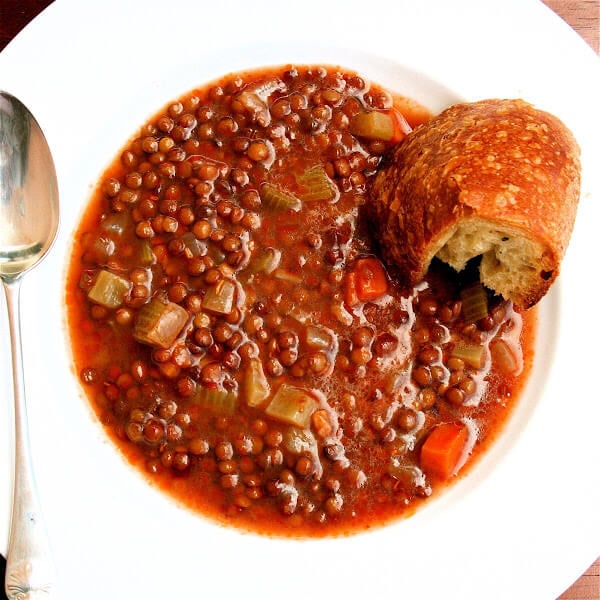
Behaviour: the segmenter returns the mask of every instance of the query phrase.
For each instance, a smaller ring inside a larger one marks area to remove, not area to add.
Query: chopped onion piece
[[[253,85],[248,87],[239,93],[235,98],[250,115],[253,120],[263,127],[267,127],[271,121],[271,116],[268,107],[268,99],[275,91],[285,89],[285,84],[275,77],[257,85]]]
[[[277,420],[302,428],[306,428],[309,426],[312,413],[318,408],[318,401],[307,390],[289,385],[284,383],[280,386],[266,409],[266,414]]]
[[[317,447],[317,441],[313,433],[308,429],[300,429],[296,427],[290,427],[285,430],[283,437],[283,445],[287,451],[295,455],[308,454],[312,454],[316,453]]]
[[[181,236],[181,241],[183,241],[185,245],[185,253],[188,258],[193,257],[206,255],[206,244],[195,236],[193,232],[187,232]]]
[[[202,309],[219,314],[227,314],[231,313],[234,304],[236,287],[234,283],[228,279],[221,279],[214,285],[207,290],[202,301]]]
[[[100,228],[105,231],[121,237],[127,229],[127,228],[131,226],[132,221],[130,213],[126,211],[122,212],[109,214],[101,223]]]
[[[252,407],[261,406],[268,397],[270,393],[270,387],[264,372],[261,361],[257,359],[251,359],[245,372],[245,396],[247,404]]]
[[[515,354],[508,343],[502,339],[495,339],[490,344],[490,350],[493,362],[499,370],[506,374],[515,375],[521,371],[522,367],[521,362]]]

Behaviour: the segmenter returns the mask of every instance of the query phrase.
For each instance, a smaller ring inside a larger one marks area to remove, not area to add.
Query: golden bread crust
[[[454,105],[419,127],[390,153],[374,180],[368,209],[375,221],[375,233],[385,258],[396,264],[412,286],[422,279],[431,261],[461,224],[471,220],[516,233],[538,245],[541,251],[538,271],[525,289],[515,290],[510,299],[525,308],[533,305],[544,295],[556,277],[572,231],[579,197],[580,183],[579,148],[572,134],[558,118],[523,101],[494,99]]]

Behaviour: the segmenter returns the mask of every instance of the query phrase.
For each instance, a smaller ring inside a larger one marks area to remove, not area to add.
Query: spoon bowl
[[[19,276],[38,262],[50,248],[57,232],[59,216],[57,183],[53,161],[45,138],[38,124],[27,108],[16,98],[5,92],[0,92],[0,277],[4,280]]]
[[[36,489],[29,442],[25,393],[19,305],[21,280],[24,274],[38,264],[50,248],[56,236],[59,220],[58,189],[54,164],[47,142],[37,122],[25,105],[12,95],[0,91],[0,275],[6,295],[12,358],[12,373],[14,393],[15,438],[15,455],[13,503],[5,580],[5,590],[9,600],[51,598],[54,584],[54,575],[51,555]]]

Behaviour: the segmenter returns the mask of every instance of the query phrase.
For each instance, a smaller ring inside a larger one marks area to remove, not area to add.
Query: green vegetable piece
[[[251,260],[248,266],[248,271],[253,274],[261,272],[270,273],[279,265],[281,258],[281,251],[270,247],[269,247],[257,251],[256,255]]]
[[[140,262],[145,265],[151,265],[155,263],[155,258],[151,244],[147,240],[143,240],[140,246]]]
[[[88,299],[95,303],[111,309],[117,308],[123,304],[124,298],[129,291],[131,285],[130,281],[111,272],[106,270],[100,270],[93,285],[88,293]]]
[[[139,342],[155,347],[166,348],[170,347],[179,335],[189,319],[188,311],[173,302],[164,302],[158,298],[154,298],[140,309],[137,315],[133,331],[133,337]]]
[[[292,272],[281,268],[277,268],[273,273],[273,277],[279,280],[295,285],[299,285],[302,281],[301,275]]]
[[[476,282],[461,290],[460,295],[462,303],[462,311],[464,319],[468,323],[473,323],[488,316],[488,299],[485,287],[480,282]]]
[[[228,279],[221,279],[214,285],[207,290],[202,301],[202,306],[203,310],[222,315],[231,313],[234,304],[236,287],[234,283]]]
[[[260,196],[265,207],[273,210],[280,211],[290,210],[299,211],[302,205],[301,201],[295,196],[269,183],[262,183]]]
[[[257,359],[251,359],[245,372],[245,395],[247,404],[252,407],[261,406],[268,397],[270,393],[270,387],[264,372],[261,361]]]
[[[337,196],[337,189],[334,183],[328,176],[322,165],[315,165],[302,173],[297,177],[297,181],[305,190],[301,195],[301,199],[308,202],[325,201],[333,201]]]
[[[267,407],[265,411],[267,415],[282,422],[301,428],[306,428],[309,426],[312,413],[318,408],[318,401],[305,389],[296,387],[283,383],[278,389]]]
[[[450,356],[461,359],[466,363],[474,368],[479,369],[483,367],[485,362],[485,350],[483,346],[474,344],[457,344],[452,351]]]
[[[375,139],[385,141],[389,141],[393,139],[395,134],[394,119],[391,113],[387,113],[373,110],[368,112],[360,112],[351,119],[349,125],[350,132],[358,136],[370,139]]]
[[[205,409],[211,410],[214,414],[223,415],[232,415],[236,411],[238,396],[236,392],[217,389],[211,389],[199,386],[191,402]]]

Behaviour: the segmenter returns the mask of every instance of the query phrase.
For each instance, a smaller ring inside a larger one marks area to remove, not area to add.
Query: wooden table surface
[[[600,53],[600,0],[545,0],[543,1],[581,35],[596,53]],[[0,0],[0,52],[19,31],[51,2],[50,0]],[[556,600],[600,600],[600,556],[581,577],[566,591]],[[0,600],[4,600],[3,592],[0,592]],[[517,598],[508,600],[528,600]],[[1,582],[5,578],[2,573]]]

